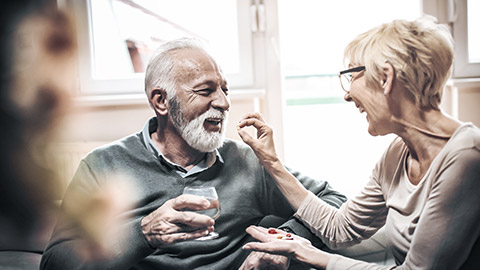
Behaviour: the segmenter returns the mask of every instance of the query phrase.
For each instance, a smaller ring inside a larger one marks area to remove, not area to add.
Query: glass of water
[[[200,186],[190,186],[184,188],[183,194],[189,194],[203,197],[210,202],[210,206],[208,209],[196,211],[197,213],[206,215],[216,220],[219,216],[221,211],[218,196],[215,187],[207,186],[204,187]],[[194,240],[206,240],[218,238],[219,234],[215,232],[211,232],[207,235]]]

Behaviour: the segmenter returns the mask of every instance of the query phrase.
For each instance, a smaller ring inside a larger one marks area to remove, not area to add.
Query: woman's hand
[[[280,162],[276,152],[273,137],[273,129],[267,124],[259,113],[252,113],[244,116],[239,122],[237,127],[237,131],[242,140],[252,148],[262,165],[266,167],[270,166],[275,163]],[[244,128],[249,126],[253,126],[257,131],[257,137],[255,140]]]
[[[267,124],[259,113],[252,113],[244,116],[238,123],[237,130],[242,140],[252,148],[260,162],[275,181],[283,195],[285,196],[294,210],[297,210],[300,205],[308,194],[308,192],[302,184],[289,172],[285,168],[277,155],[275,148],[273,137],[273,129]],[[257,137],[255,140],[244,128],[252,125],[257,131]]]
[[[242,249],[259,251],[274,254],[283,255],[291,258],[315,268],[320,269],[325,269],[330,258],[329,254],[314,247],[309,240],[292,234],[288,234],[282,230],[270,228],[270,229],[255,226],[251,226],[245,231],[261,242],[251,242],[244,245]]]

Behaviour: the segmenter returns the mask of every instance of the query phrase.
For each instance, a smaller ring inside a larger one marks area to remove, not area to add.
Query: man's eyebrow
[[[219,85],[216,81],[212,80],[208,80],[199,83],[193,86],[193,88],[197,88],[206,85],[210,87],[217,85],[226,86],[228,86],[228,82],[226,80],[222,80],[222,81]]]
[[[205,81],[203,81],[193,86],[193,88],[204,87],[202,86],[206,85],[210,87],[214,85],[215,85],[217,84],[213,81],[209,80]]]

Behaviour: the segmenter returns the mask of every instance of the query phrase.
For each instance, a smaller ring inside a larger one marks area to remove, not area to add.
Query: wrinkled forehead
[[[208,53],[201,49],[183,49],[172,52],[172,56],[175,60],[175,64],[174,71],[176,75],[177,81],[181,82],[186,80],[189,81],[196,79],[205,79],[207,76],[209,80],[214,80],[225,81],[225,78],[221,69],[212,57]]]

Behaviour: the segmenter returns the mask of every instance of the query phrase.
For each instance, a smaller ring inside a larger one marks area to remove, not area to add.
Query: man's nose
[[[213,107],[222,111],[228,111],[231,105],[229,96],[227,94],[224,90],[220,88],[215,91],[215,92],[212,103],[211,102],[212,106]]]

